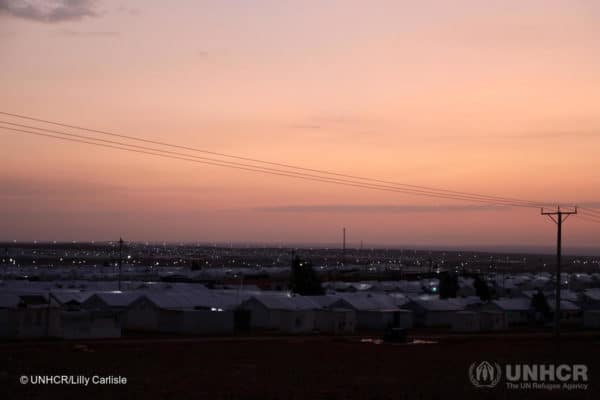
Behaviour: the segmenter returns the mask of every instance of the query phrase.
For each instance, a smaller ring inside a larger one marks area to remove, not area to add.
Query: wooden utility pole
[[[554,221],[557,226],[557,243],[556,266],[556,286],[554,318],[554,334],[556,339],[558,340],[560,333],[560,308],[561,286],[561,269],[562,247],[562,224],[570,215],[577,214],[577,207],[571,211],[562,211],[558,205],[557,211],[545,212],[543,208],[541,210],[541,214],[547,216]]]

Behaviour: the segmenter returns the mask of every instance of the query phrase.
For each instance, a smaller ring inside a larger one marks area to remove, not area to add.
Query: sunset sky
[[[0,0],[0,111],[14,113],[219,152],[418,185],[552,202],[573,202],[600,208],[600,2],[590,0],[488,1],[238,1],[78,0],[30,1]],[[111,240],[122,236],[128,240],[281,243],[338,243],[346,225],[350,244],[412,246],[553,245],[555,225],[534,209],[507,209],[277,177],[58,141],[0,129],[0,240]],[[600,247],[600,225],[574,216],[565,225],[566,247]],[[20,122],[1,114],[0,121]]]

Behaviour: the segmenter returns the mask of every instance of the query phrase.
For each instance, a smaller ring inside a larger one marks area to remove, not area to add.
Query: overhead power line
[[[583,210],[579,209],[579,217],[588,221],[592,222],[596,222],[600,223],[600,217],[592,214],[589,214],[585,211],[581,211]]]
[[[515,198],[496,196],[407,184],[299,166],[216,152],[185,146],[99,130],[0,111],[0,114],[86,132],[94,134],[106,135],[135,142],[152,144],[158,146],[212,155],[213,157],[207,157],[186,153],[114,140],[110,140],[88,134],[84,135],[50,129],[44,127],[20,124],[7,121],[0,121],[3,124],[26,129],[20,129],[0,126],[0,128],[19,133],[24,133],[66,141],[75,142],[112,149],[193,162],[260,173],[361,188],[446,199],[480,203],[491,205],[513,207],[538,208],[556,205],[555,204]],[[600,223],[600,211],[592,208],[580,208],[580,215],[584,221]],[[240,160],[246,162],[230,161],[231,159]],[[215,157],[227,158],[220,159]]]
[[[587,222],[595,223],[599,223],[600,225],[600,219],[595,219],[580,215],[578,218],[579,219],[583,220]]]
[[[178,149],[183,150],[203,153],[221,157],[280,167],[309,172],[352,179],[402,187],[412,189],[447,193],[452,195],[471,196],[496,201],[529,204],[537,208],[547,206],[553,206],[556,204],[513,198],[473,193],[436,188],[425,186],[408,184],[341,173],[326,170],[303,167],[284,163],[274,162],[206,150],[188,146],[179,145],[116,133],[69,124],[17,114],[0,111],[1,114],[17,118],[49,124],[104,135]]]
[[[455,195],[399,188],[391,186],[369,184],[367,183],[312,175],[295,172],[271,169],[250,165],[202,158],[196,156],[179,153],[167,152],[158,149],[146,148],[139,146],[132,147],[131,145],[111,140],[109,145],[106,140],[93,138],[72,134],[67,134],[72,137],[67,137],[21,129],[0,126],[0,128],[16,132],[29,134],[57,139],[65,141],[75,142],[107,148],[187,161],[216,166],[262,173],[308,180],[354,187],[430,197],[481,203],[498,206],[539,208],[532,205],[488,200]]]
[[[592,208],[584,207],[578,207],[586,213],[592,214],[593,215],[597,215],[599,218],[600,216],[600,211]]]
[[[125,146],[152,152],[159,152],[171,155],[189,157],[200,160],[228,164],[234,166],[257,168],[262,170],[314,178],[331,180],[343,183],[349,183],[366,185],[370,186],[401,190],[406,193],[425,195],[431,194],[438,197],[442,195],[446,198],[451,195],[444,191],[422,190],[412,189],[387,185],[374,184],[370,184],[353,180],[343,179],[317,175],[266,167],[258,166],[242,163],[198,156],[132,144],[70,133],[8,122],[4,121],[0,121],[0,123],[26,128],[39,130],[56,134],[87,140],[91,140],[121,146]],[[515,201],[503,200],[506,198],[498,198],[498,200],[494,200],[494,204],[515,206],[522,207],[539,208],[538,206],[528,203],[522,203]],[[488,201],[487,196],[471,195],[452,195],[452,199],[461,200]],[[4,128],[23,133],[34,133],[29,131],[8,128]]]

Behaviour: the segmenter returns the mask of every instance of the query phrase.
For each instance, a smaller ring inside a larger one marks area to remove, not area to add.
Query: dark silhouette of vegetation
[[[192,260],[191,267],[191,269],[192,271],[201,270],[203,266],[200,260]]]
[[[289,288],[293,292],[302,295],[320,295],[324,293],[320,280],[313,268],[312,264],[308,261],[301,260],[298,256],[293,256],[292,263]]]
[[[458,288],[459,290],[458,278],[455,274],[445,273],[440,278],[439,291],[439,295],[441,299],[454,298],[457,296]]]
[[[536,314],[543,317],[544,319],[548,319],[550,317],[551,313],[550,307],[544,294],[541,290],[538,290],[536,294],[532,298],[531,303],[531,307]]]
[[[487,302],[492,299],[491,298],[491,294],[490,289],[487,283],[479,274],[474,277],[474,281],[473,285],[475,289],[476,294],[482,301]]]

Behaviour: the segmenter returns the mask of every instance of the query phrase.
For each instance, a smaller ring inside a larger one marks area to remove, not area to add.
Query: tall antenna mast
[[[346,253],[346,229],[344,226],[343,231],[343,237],[342,256],[342,264],[345,265]]]
[[[121,291],[121,284],[122,268],[122,264],[123,256],[122,258],[123,241],[122,236],[119,240],[119,265],[118,284],[118,290]]]

